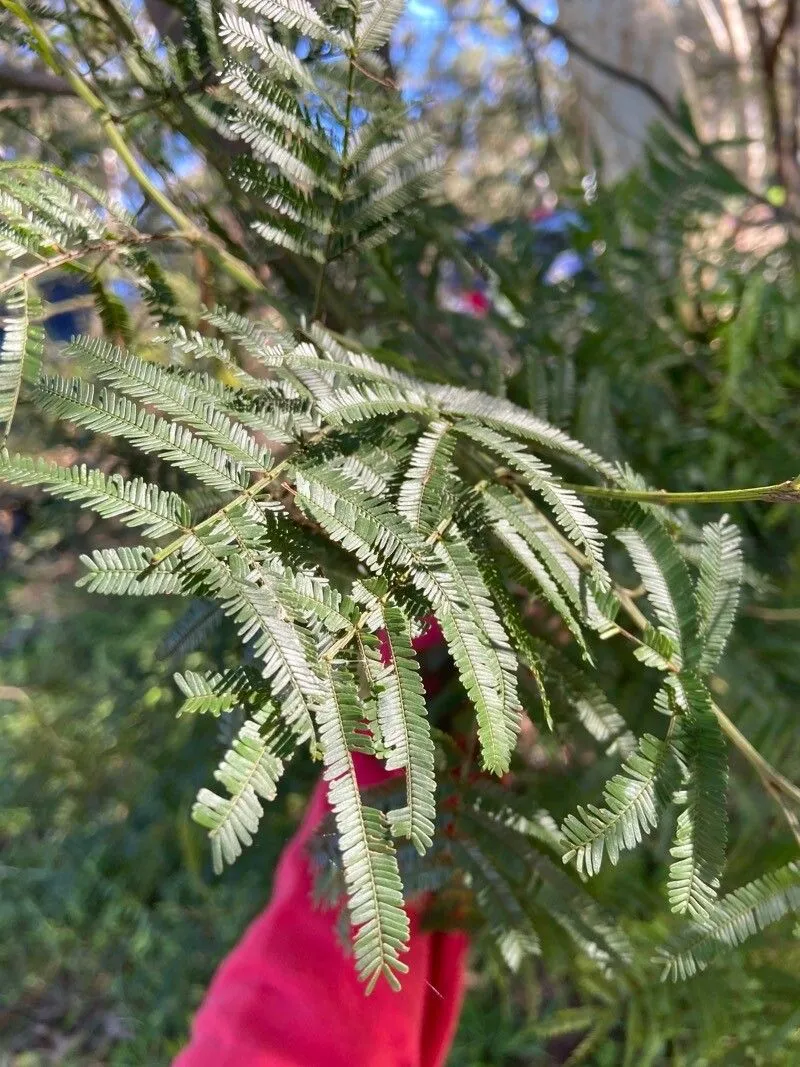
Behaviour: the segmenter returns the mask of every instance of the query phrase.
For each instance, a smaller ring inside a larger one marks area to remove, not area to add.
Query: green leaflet
[[[190,671],[174,674],[175,683],[186,698],[177,714],[210,714],[216,717],[237,707],[244,706],[251,708],[256,704],[267,704],[266,689],[252,669],[238,667],[223,673],[201,673]]]
[[[370,498],[342,473],[317,467],[298,470],[296,477],[297,490],[296,503],[311,517],[321,524],[331,538],[375,572],[380,572],[386,563],[408,572],[409,579],[430,602],[435,607],[456,594],[452,584],[430,546],[394,510],[389,503]]]
[[[324,41],[331,39],[331,30],[322,21],[316,9],[304,0],[240,0],[240,6],[251,9],[268,21],[282,25],[289,29],[295,30],[305,36]]]
[[[626,758],[636,749],[636,739],[617,709],[594,680],[592,674],[573,664],[567,657],[543,642],[533,642],[548,672],[548,681],[561,694],[588,733],[603,746],[608,754],[619,754]]]
[[[238,493],[246,486],[246,477],[241,465],[229,459],[222,450],[195,436],[184,427],[168,421],[105,389],[96,398],[93,386],[78,380],[43,378],[38,384],[39,401],[42,409],[98,433],[117,435],[128,440],[145,453],[154,453],[218,491]]]
[[[740,534],[736,526],[724,518],[717,523],[710,523],[703,527],[703,538],[699,566],[699,580],[696,592],[699,632],[698,637],[701,648],[698,671],[705,675],[715,668],[722,655],[735,619],[743,576],[743,563]]]
[[[219,627],[224,617],[220,608],[213,600],[197,599],[192,601],[184,612],[163,636],[156,650],[156,659],[178,661],[202,645],[208,635]]]
[[[248,578],[234,581],[228,588],[222,608],[238,627],[238,634],[244,644],[251,644],[253,652],[260,660],[262,676],[269,682],[274,699],[279,703],[283,716],[300,741],[308,740],[312,733],[312,704],[321,691],[319,680],[313,667],[314,651],[310,636],[279,611],[277,601],[272,592],[256,584]]]
[[[280,603],[277,593],[277,583],[282,575],[265,569],[246,547],[231,548],[229,532],[223,529],[210,534],[188,538],[181,551],[182,565],[199,585],[204,595],[212,595],[219,603],[222,610],[237,627],[237,633],[242,642],[250,646],[259,663],[261,675],[269,685],[273,699],[279,704],[283,718],[300,743],[313,737],[312,703],[320,695],[320,682],[313,666],[316,656],[312,634],[304,627],[295,621]]]
[[[276,797],[277,783],[283,772],[285,755],[289,749],[289,736],[284,725],[276,720],[275,708],[267,707],[242,726],[235,741],[222,760],[214,776],[224,786],[228,796],[224,797],[206,788],[200,789],[191,817],[209,831],[214,869],[220,874],[224,863],[232,864],[241,854],[243,846],[249,846],[263,814],[262,800],[269,802]]]
[[[550,574],[530,547],[528,542],[514,531],[504,518],[493,526],[494,535],[513,558],[517,560],[527,580],[532,579],[539,592],[556,612],[572,635],[587,660],[591,662],[590,654],[579,622],[566,599],[562,595],[558,586],[553,580]]]
[[[616,537],[625,545],[647,592],[649,601],[664,633],[674,646],[678,666],[684,663],[691,668],[697,657],[695,600],[687,568],[674,543],[662,525],[652,513],[632,506],[624,509],[625,519],[629,525],[616,532]]]
[[[678,979],[690,977],[704,968],[720,954],[734,948],[770,925],[779,921],[788,913],[800,911],[800,863],[791,862],[786,865],[761,877],[723,897],[703,920],[692,925],[689,930],[674,941],[670,949],[661,954],[664,969],[663,976]]]
[[[582,503],[572,491],[563,487],[547,466],[536,458],[524,447],[512,441],[491,429],[467,422],[456,423],[455,429],[484,446],[521,474],[532,489],[540,494],[551,509],[558,524],[570,539],[584,550],[598,580],[603,587],[607,588],[609,581],[602,555],[603,539],[595,519],[587,513]]]
[[[728,773],[726,743],[711,704],[711,698],[704,684],[697,678],[684,674],[674,681],[678,704],[686,703],[679,720],[679,737],[676,745],[686,766],[687,781],[681,795],[684,806],[679,815],[672,851],[673,862],[670,868],[668,891],[671,910],[698,920],[706,918],[712,909],[724,866],[727,836],[726,794]]]
[[[418,662],[411,644],[409,621],[399,608],[386,605],[374,597],[366,608],[373,611],[372,623],[379,623],[390,661],[383,665],[374,650],[366,665],[376,694],[377,719],[386,756],[386,770],[404,769],[406,781],[406,805],[388,812],[388,823],[394,837],[408,837],[421,855],[431,847],[434,833],[435,805],[434,750],[425,703],[425,695]]]
[[[546,725],[552,730],[553,724],[550,703],[543,676],[541,656],[536,647],[536,642],[526,626],[517,604],[507,587],[500,571],[493,561],[477,548],[476,539],[472,538],[472,545],[479,568],[488,588],[491,592],[498,610],[502,624],[512,643],[515,655],[519,658],[520,663],[526,667],[534,681],[541,705]]]
[[[544,517],[528,502],[520,499],[503,487],[495,485],[488,487],[482,494],[482,500],[492,523],[499,529],[512,530],[526,542],[531,551],[535,554],[565,595],[575,612],[583,613],[585,605],[581,585],[581,575],[579,569],[559,543]]]
[[[258,57],[265,69],[283,79],[296,83],[299,87],[309,90],[314,90],[314,84],[305,67],[290,49],[268,37],[264,31],[240,16],[225,11],[220,18],[220,38],[235,51],[252,50]]]
[[[31,356],[37,358],[43,343],[43,330],[31,322],[31,312],[27,285],[23,283],[11,291],[6,303],[6,313],[2,320],[2,341],[0,345],[0,442],[9,435],[21,388],[26,357]]]
[[[454,580],[459,600],[437,615],[463,683],[475,707],[483,764],[486,769],[499,775],[507,771],[520,727],[521,709],[517,689],[517,661],[475,557],[454,524],[449,528],[446,538],[436,543],[435,550]]]
[[[261,198],[265,213],[252,225],[265,240],[319,265],[322,269],[357,246],[364,252],[397,231],[431,185],[440,168],[428,134],[420,125],[412,134],[398,136],[393,102],[369,94],[379,120],[377,124],[355,122],[352,108],[356,70],[363,95],[368,96],[362,75],[377,64],[368,54],[385,41],[403,6],[399,0],[366,0],[351,11],[319,12],[304,0],[245,0],[245,5],[290,33],[303,33],[330,51],[322,83],[316,84],[311,71],[283,42],[234,13],[223,13],[220,35],[231,49],[256,55],[259,73],[239,64],[230,64],[222,80],[239,97],[228,125],[250,147],[252,159],[239,159],[234,169],[244,189]],[[348,87],[344,116],[333,103],[330,82],[341,78]],[[322,106],[322,116],[307,111],[308,94],[316,94]],[[345,127],[340,142],[325,131],[333,124]]]
[[[542,849],[538,834],[531,822],[509,810],[491,811],[491,806],[482,804],[484,792],[478,787],[476,805],[467,807],[463,816],[464,826],[480,844],[485,862],[489,862],[518,885],[523,907],[534,924],[538,921],[557,924],[576,947],[588,954],[608,973],[631,958],[632,949],[625,935],[616,929],[610,915],[606,915],[576,879],[554,863],[546,850]]]
[[[127,483],[119,474],[106,475],[101,471],[88,468],[84,465],[64,467],[50,461],[0,452],[0,479],[8,484],[20,486],[39,486],[51,495],[80,502],[83,507],[90,508],[105,518],[116,518],[128,526],[142,529],[146,536],[155,539],[180,532],[192,523],[188,506],[177,494],[165,491],[138,478]]]
[[[402,884],[386,817],[382,812],[362,803],[348,740],[363,719],[354,679],[344,666],[324,663],[326,690],[315,709],[330,804],[338,833],[351,923],[355,929],[354,950],[357,971],[369,993],[382,975],[393,988],[399,988],[398,976],[409,969],[399,956],[408,949],[409,921],[403,909]]]
[[[567,816],[560,829],[565,843],[564,862],[574,861],[579,871],[591,875],[598,873],[606,851],[612,864],[616,864],[621,852],[636,847],[657,825],[660,812],[671,793],[676,770],[670,742],[646,735],[640,739],[638,750],[627,759],[620,772],[607,782],[603,793],[604,807],[588,805]]]
[[[293,615],[317,620],[330,632],[336,634],[348,629],[355,621],[355,604],[344,598],[324,579],[302,572],[294,573],[287,571],[278,582],[275,591],[278,598]]]
[[[414,412],[424,414],[433,414],[435,409],[428,398],[420,391],[403,390],[388,384],[379,383],[374,385],[352,386],[317,398],[317,406],[326,421],[335,426],[363,422],[373,418],[377,415]],[[325,363],[320,360],[320,366],[324,369]]]
[[[357,47],[363,51],[371,51],[377,49],[387,41],[404,7],[403,0],[360,0],[357,8],[358,14],[354,37]]]
[[[613,481],[618,480],[618,470],[595,453],[556,427],[509,402],[476,391],[450,386],[438,386],[430,389],[443,413],[463,416],[467,421],[466,425],[472,425],[472,420],[501,433],[522,438],[548,451],[558,458],[587,467]]]
[[[69,344],[67,353],[78,357],[94,369],[97,377],[134,400],[157,407],[164,413],[185,423],[245,469],[263,474],[271,465],[271,454],[257,443],[244,428],[216,409],[222,390],[199,380],[194,376],[171,373],[156,363],[146,362],[97,338],[80,338]]]
[[[168,560],[156,567],[152,566],[153,552],[150,548],[121,547],[95,550],[89,555],[80,556],[87,573],[75,583],[91,592],[114,596],[186,595],[183,578],[173,561]]]
[[[418,440],[409,462],[405,478],[400,488],[397,501],[397,510],[413,528],[428,533],[447,515],[447,507],[451,497],[448,473],[448,466],[452,457],[455,441],[452,435],[447,435],[451,424],[438,420],[431,423],[424,434]]]

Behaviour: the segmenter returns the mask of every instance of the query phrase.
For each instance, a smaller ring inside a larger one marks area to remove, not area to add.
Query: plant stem
[[[179,536],[154,555],[145,568],[144,573],[158,566],[180,549],[188,539],[199,531],[215,523],[233,508],[239,506],[245,499],[252,499],[264,492],[276,479],[278,474],[296,457],[298,451],[292,451],[277,464],[268,470],[246,490],[198,524]],[[335,427],[327,426],[309,438],[302,447],[307,447],[317,443],[330,433]]]
[[[664,505],[729,504],[748,501],[785,502],[800,502],[800,477],[775,484],[741,489],[709,491],[683,492],[632,490],[595,486],[564,483],[564,487],[580,494],[609,500],[632,501]]]
[[[115,237],[91,242],[76,249],[65,250],[11,277],[0,284],[0,295],[17,286],[90,254],[97,252],[108,253],[120,248],[131,247],[166,240],[183,240],[190,241],[194,239],[192,235],[176,231],[172,233],[145,234],[134,233],[127,237]],[[61,311],[60,306],[57,311]]]
[[[758,751],[725,713],[712,701],[711,706],[722,730],[728,739],[754,769],[766,790],[778,804],[787,820],[794,834],[798,835],[797,820],[795,815],[786,808],[784,797],[800,806],[800,788],[775,769]],[[619,598],[621,605],[637,626],[641,627],[647,624],[647,620],[632,600],[627,590],[615,585],[615,592]],[[637,645],[643,644],[639,639],[620,627],[616,627],[620,634]],[[680,673],[676,665],[670,664],[669,669],[676,674]]]
[[[751,617],[757,618],[763,621],[781,623],[779,622],[793,623],[800,622],[800,608],[772,608],[764,606],[753,605],[744,608],[744,614]]]
[[[341,203],[344,194],[345,180],[349,168],[347,162],[354,95],[354,83],[356,64],[354,50],[349,51],[349,62],[346,103],[341,159],[337,183],[337,198],[331,210],[330,227],[326,240],[324,252],[324,259],[320,266],[311,314],[311,322],[318,317],[322,301],[326,268],[331,259],[332,244]],[[356,25],[352,25],[353,33]]]
[[[800,788],[780,773],[766,760],[720,708],[712,701],[712,707],[723,731],[729,739],[745,758],[754,768],[763,782],[770,792],[779,792],[785,794],[795,803],[800,805]]]
[[[54,73],[66,79],[76,94],[89,108],[97,119],[108,141],[147,196],[178,226],[183,236],[200,242],[208,247],[210,255],[238,282],[250,291],[262,291],[263,285],[248,265],[231,254],[214,235],[198,227],[149,177],[128,145],[116,122],[101,100],[80,74],[57,50],[46,34],[25,8],[22,0],[0,0],[0,4],[24,23],[33,38],[36,50],[43,61]]]

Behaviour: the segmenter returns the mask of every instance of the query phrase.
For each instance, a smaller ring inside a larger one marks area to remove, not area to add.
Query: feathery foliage
[[[23,283],[7,297],[7,310],[2,322],[2,341],[0,345],[0,437],[7,438],[15,412],[21,388],[26,359],[36,359],[42,344],[42,328],[31,322],[32,312],[27,285]]]
[[[192,647],[213,620],[226,619],[240,645],[234,669],[177,675],[183,714],[211,715],[229,725],[232,743],[214,775],[222,790],[201,789],[192,815],[209,833],[215,870],[235,861],[254,836],[289,759],[303,749],[323,763],[359,974],[369,991],[380,978],[397,988],[411,929],[403,902],[416,886],[465,891],[503,958],[517,966],[553,935],[587,955],[604,975],[629,966],[630,948],[583,882],[659,828],[671,802],[679,806],[667,892],[673,911],[692,920],[688,943],[670,956],[670,973],[689,975],[716,953],[797,907],[795,863],[717,901],[725,871],[727,737],[746,750],[710,695],[738,605],[743,569],[739,533],[726,519],[697,529],[665,516],[659,494],[554,423],[507,399],[409,372],[403,354],[338,335],[323,322],[326,286],[346,255],[364,255],[408,225],[434,184],[438,163],[431,134],[408,115],[378,56],[402,10],[396,0],[358,0],[318,8],[302,0],[242,0],[255,22],[233,9],[221,13],[218,39],[209,30],[212,9],[195,7],[183,62],[205,76],[211,59],[223,66],[215,95],[215,132],[239,142],[233,174],[276,263],[290,259],[306,280],[307,304],[299,315],[276,294],[259,321],[218,306],[189,324],[150,247],[167,239],[199,246],[227,278],[252,294],[262,282],[221,240],[177,209],[118,140],[128,170],[177,229],[150,233],[88,183],[51,168],[0,164],[0,239],[10,260],[26,264],[0,288],[8,295],[0,362],[0,428],[6,437],[27,377],[37,376],[33,396],[44,414],[78,428],[125,470],[147,460],[148,478],[2,452],[0,476],[9,485],[73,501],[158,543],[98,548],[84,558],[83,588],[110,596],[182,596],[192,601],[166,652]],[[561,711],[578,721],[622,768],[606,783],[600,804],[582,804],[559,825],[546,809],[523,804],[513,790],[526,761],[517,752],[539,707],[549,728],[562,729]],[[58,355],[79,377],[38,374],[42,343],[30,288],[39,275],[67,266],[87,277],[108,337],[78,337]],[[660,737],[642,716],[633,731],[590,672],[602,640],[630,642],[646,687],[658,672],[655,710],[667,723]],[[117,257],[165,333],[136,352],[122,346],[132,331],[108,283],[107,257]],[[460,712],[435,714],[426,696],[415,638],[436,624],[454,668],[447,695]],[[357,758],[366,755],[403,774],[397,790],[362,797]],[[784,482],[770,498],[794,499],[797,484]],[[642,587],[629,589],[623,545]],[[491,780],[509,774],[509,789]]]

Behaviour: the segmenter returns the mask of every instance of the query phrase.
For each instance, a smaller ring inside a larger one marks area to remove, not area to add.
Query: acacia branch
[[[122,237],[111,237],[88,243],[76,248],[60,252],[16,274],[0,283],[0,295],[5,293],[25,283],[93,253],[107,253],[126,248],[164,240],[192,240],[190,235],[176,231],[169,233],[145,234],[138,233]]]
[[[128,144],[116,121],[100,98],[77,70],[55,47],[48,36],[31,15],[21,0],[0,0],[0,4],[21,21],[30,32],[34,46],[42,59],[55,74],[66,79],[76,94],[89,108],[99,123],[108,141],[145,194],[174,222],[185,237],[203,243],[217,263],[241,284],[253,292],[263,290],[263,286],[249,266],[230,253],[216,236],[201,228],[152,181]]]
[[[675,492],[656,490],[631,490],[565,483],[565,487],[579,494],[611,500],[634,501],[659,505],[730,504],[749,501],[796,503],[800,501],[800,478],[770,485],[726,490]]]
[[[781,49],[787,34],[791,29],[795,21],[797,10],[797,5],[796,0],[787,0],[783,18],[780,24],[775,36],[768,47],[765,57],[769,59],[773,66],[777,60]]]
[[[764,92],[773,140],[777,180],[784,188],[788,185],[790,177],[789,170],[793,171],[796,180],[798,175],[797,160],[793,159],[786,143],[785,127],[777,78],[782,47],[787,34],[793,26],[796,18],[796,0],[787,0],[782,21],[774,37],[769,39],[760,7],[756,5],[752,9],[761,59]]]

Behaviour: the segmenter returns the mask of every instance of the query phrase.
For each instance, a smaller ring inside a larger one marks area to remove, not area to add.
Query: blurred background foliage
[[[387,55],[387,77],[426,114],[448,156],[444,195],[388,246],[329,276],[322,301],[329,326],[403,355],[421,374],[452,377],[513,398],[665,488],[682,490],[769,484],[800,472],[800,245],[800,14],[791,0],[603,0],[526,0],[411,0]],[[267,898],[273,862],[299,817],[313,768],[296,767],[284,801],[275,804],[255,847],[221,880],[212,878],[201,831],[188,820],[189,803],[225,744],[218,724],[177,718],[173,667],[225,662],[225,631],[214,631],[201,654],[164,604],[106,603],[74,588],[77,554],[120,535],[72,508],[22,491],[0,491],[0,971],[0,1051],[13,1066],[162,1064],[178,1049],[214,966]],[[616,1065],[796,1064],[800,1058],[800,946],[789,922],[684,985],[618,986],[556,944],[513,978],[479,952],[452,1062],[460,1067],[572,1064]],[[38,20],[119,122],[154,185],[208,226],[278,300],[297,305],[308,289],[307,267],[289,253],[256,245],[246,225],[253,206],[228,175],[238,147],[218,133],[212,2],[66,0],[36,11]],[[737,505],[752,571],[737,635],[716,684],[734,723],[790,780],[800,780],[798,627],[800,619],[800,517],[786,506]],[[40,158],[90,177],[155,232],[161,217],[104,138],[102,125],[64,79],[38,60],[11,5],[0,5],[0,124],[3,161]],[[133,341],[147,350],[157,330],[110,257],[47,280],[40,287],[49,359],[76,328]],[[733,757],[729,886],[797,855],[797,812],[781,810],[753,767]],[[594,796],[616,760],[557,724],[554,736],[538,738],[529,756],[542,802],[557,815]],[[185,323],[195,326],[201,305],[219,302],[257,315],[260,296],[238,284],[202,251],[172,247],[158,256]],[[599,880],[599,894],[623,909],[633,941],[666,922],[657,902],[668,840],[656,839]],[[52,427],[25,406],[15,429],[19,447],[69,461],[94,458],[91,436]],[[601,680],[637,733],[648,724],[641,675],[601,648]],[[91,310],[90,287],[106,292],[104,323]],[[133,454],[103,460],[137,473]]]

